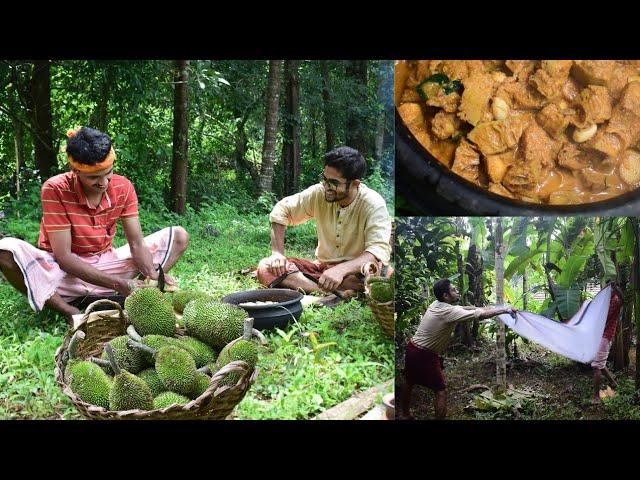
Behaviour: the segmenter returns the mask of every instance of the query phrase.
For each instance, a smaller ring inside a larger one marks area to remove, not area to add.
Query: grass
[[[240,419],[308,419],[361,391],[393,377],[393,343],[383,337],[368,307],[355,300],[333,309],[319,308],[305,309],[298,325],[290,325],[287,330],[266,334],[269,342],[263,349],[258,366],[260,370],[256,381],[233,415]],[[194,288],[208,292],[217,298],[236,291],[258,288],[257,281],[239,271],[258,264],[259,259],[270,254],[270,225],[265,211],[241,211],[230,204],[206,205],[197,213],[190,210],[183,216],[141,209],[142,230],[147,234],[168,225],[183,225],[191,235],[189,248],[170,273],[181,288]],[[54,355],[66,332],[64,319],[48,310],[35,315],[24,296],[17,293],[0,275],[0,310],[4,318],[0,325],[0,419],[39,419],[82,418],[57,385],[54,378]],[[35,244],[39,225],[39,209],[22,207],[23,213],[19,219],[13,214],[0,221],[0,230],[9,235],[17,235]],[[312,222],[287,230],[287,255],[312,257],[316,244],[315,227]],[[114,245],[121,246],[125,242],[120,226]]]

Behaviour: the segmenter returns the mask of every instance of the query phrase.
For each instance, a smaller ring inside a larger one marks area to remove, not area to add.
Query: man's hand
[[[273,252],[271,256],[267,260],[267,268],[269,272],[275,275],[280,276],[285,274],[287,270],[287,261],[286,257],[282,254],[278,252]]]
[[[319,287],[324,291],[331,292],[337,289],[342,283],[345,275],[340,267],[341,266],[334,266],[324,271],[318,282]]]
[[[114,284],[115,290],[122,295],[127,296],[136,288],[143,286],[145,284],[140,280],[136,280],[125,278],[118,278]]]

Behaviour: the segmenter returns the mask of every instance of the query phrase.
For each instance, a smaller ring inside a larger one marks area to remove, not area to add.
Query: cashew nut
[[[492,111],[493,115],[496,120],[503,120],[507,117],[509,112],[509,108],[505,100],[499,97],[494,97],[492,103]]]
[[[597,126],[594,122],[586,127],[581,129],[576,128],[573,133],[573,140],[578,143],[582,143],[592,138],[596,134]]]

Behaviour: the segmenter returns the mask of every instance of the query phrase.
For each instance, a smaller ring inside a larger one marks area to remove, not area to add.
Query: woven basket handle
[[[85,313],[79,323],[77,328],[84,324],[88,319],[91,312],[98,306],[104,305],[108,305],[113,307],[119,311],[119,315],[121,319],[125,320],[125,315],[123,309],[118,303],[111,300],[105,299],[101,299],[92,303],[86,308]]]
[[[367,262],[361,267],[361,272],[364,276],[365,293],[369,294],[369,279],[379,275],[380,271],[377,263],[373,262]]]

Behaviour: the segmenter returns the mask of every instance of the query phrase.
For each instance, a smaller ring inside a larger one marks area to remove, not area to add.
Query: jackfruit
[[[150,388],[153,396],[155,397],[166,390],[162,381],[154,368],[149,368],[144,370],[143,370],[137,374],[138,377],[145,381]]]
[[[117,411],[132,410],[132,409],[149,410],[153,408],[153,396],[150,388],[144,380],[121,368],[117,365],[113,349],[110,344],[105,344],[105,351],[110,361],[115,374],[112,386],[109,395],[109,409]]]
[[[197,398],[204,393],[209,386],[211,381],[210,377],[204,373],[198,372],[196,379],[195,385],[189,397],[192,399],[196,399]]]
[[[172,301],[174,310],[179,313],[182,314],[186,305],[191,301],[197,298],[205,298],[212,299],[207,293],[198,291],[185,290],[181,290],[174,293]]]
[[[195,362],[189,353],[179,348],[170,346],[161,348],[157,353],[155,359],[155,368],[166,389],[182,395],[188,396],[193,390],[197,375],[197,371]]]
[[[194,359],[196,364],[196,367],[199,368],[209,363],[215,362],[218,354],[207,344],[193,337],[184,336],[178,338],[178,346],[187,349]]]
[[[248,316],[246,312],[237,306],[204,299],[195,299],[186,305],[183,316],[185,323],[187,334],[194,337],[215,348],[221,349],[230,342],[243,334],[244,319]]]
[[[111,340],[108,344],[112,347],[116,363],[119,368],[126,370],[131,373],[136,374],[147,367],[148,363],[143,353],[131,347],[127,343],[130,337],[127,335],[122,335]],[[109,360],[109,359],[105,350],[100,357],[104,360]],[[106,373],[114,375],[114,373],[112,369],[108,368]]]
[[[169,392],[164,392],[155,397],[153,401],[153,409],[162,409],[170,406],[174,404],[183,405],[189,402],[189,398],[186,397],[173,392],[167,391]]]
[[[69,363],[66,373],[67,382],[72,391],[83,401],[90,404],[103,407],[109,409],[109,393],[112,385],[112,381],[102,369],[97,365],[88,361],[78,361],[76,360]]]
[[[394,290],[393,285],[389,282],[377,282],[370,285],[370,292],[371,298],[378,302],[383,303],[388,302],[393,300],[394,296]]]
[[[136,331],[143,336],[153,334],[169,336],[173,336],[175,332],[175,326],[176,320],[171,304],[167,302],[163,294],[159,289],[151,287],[137,289],[125,299],[125,309],[131,322],[135,327]]]
[[[254,369],[258,361],[258,349],[255,343],[244,339],[240,339],[228,348],[224,348],[220,353],[217,363],[217,370],[221,369],[224,366],[233,361],[239,360],[244,361],[249,365],[250,369]],[[220,385],[235,385],[240,378],[240,372],[230,372],[224,377],[220,383]]]

